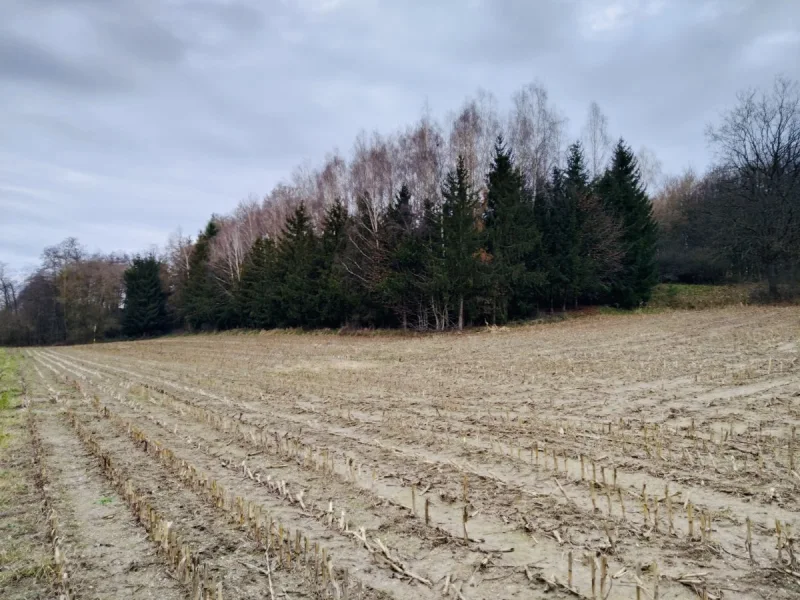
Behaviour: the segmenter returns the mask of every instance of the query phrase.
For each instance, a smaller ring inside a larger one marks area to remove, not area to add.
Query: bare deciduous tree
[[[544,181],[551,169],[559,164],[562,158],[563,135],[566,122],[549,103],[548,93],[542,85],[533,83],[515,93],[512,100],[513,104],[509,118],[508,132],[517,163],[526,179],[526,183],[536,196],[539,183]]]
[[[716,219],[714,230],[722,247],[736,249],[761,265],[768,279],[770,295],[777,296],[780,269],[795,265],[800,258],[800,91],[796,82],[778,77],[770,91],[761,93],[751,90],[739,94],[738,104],[724,115],[720,124],[708,127],[707,136],[716,150],[723,184],[714,207]]]
[[[435,200],[439,194],[448,162],[447,149],[440,127],[427,116],[423,116],[418,123],[398,136],[395,168],[397,180],[407,185],[411,193],[415,211],[422,211],[419,203],[426,199]]]
[[[5,263],[0,262],[0,294],[2,294],[0,297],[0,311],[16,312],[17,308],[17,284],[11,276]]]
[[[587,120],[582,132],[583,142],[587,155],[591,177],[594,179],[601,175],[605,168],[610,154],[611,140],[608,130],[608,119],[596,102],[592,102],[589,109]]]
[[[662,163],[651,149],[643,145],[636,154],[637,163],[638,163],[642,182],[647,190],[651,195],[656,194],[660,189],[662,181]]]

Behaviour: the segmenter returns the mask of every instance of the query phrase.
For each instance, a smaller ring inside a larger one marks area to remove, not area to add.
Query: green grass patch
[[[10,437],[8,430],[9,426],[17,419],[16,411],[12,411],[18,404],[18,399],[22,393],[20,382],[20,359],[18,355],[5,349],[0,349],[0,448],[6,446]]]
[[[659,284],[654,289],[648,308],[653,309],[701,309],[750,304],[755,287],[753,284],[712,285],[688,284]]]
[[[17,353],[13,353],[5,349],[0,349],[0,409],[11,407],[14,399],[22,393],[19,377],[20,359]]]

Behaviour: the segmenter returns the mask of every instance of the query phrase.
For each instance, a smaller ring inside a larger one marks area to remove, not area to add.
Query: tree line
[[[279,236],[258,238],[242,262],[241,276],[232,286],[217,276],[209,249],[221,230],[213,218],[196,242],[175,302],[182,318],[192,329],[242,327],[340,327],[345,325],[431,329],[461,328],[470,323],[500,323],[533,317],[541,310],[587,302],[609,302],[630,308],[645,303],[657,278],[655,267],[656,224],[631,151],[622,141],[617,145],[609,168],[595,181],[589,177],[580,143],[571,145],[565,168],[554,167],[549,177],[539,184],[536,198],[502,138],[497,140],[483,200],[472,186],[473,178],[462,156],[446,176],[439,197],[415,199],[404,183],[384,210],[374,211],[369,197],[360,197],[353,212],[338,198],[327,207],[317,225],[303,201],[289,215]]]
[[[621,139],[612,147],[604,114],[593,103],[581,138],[562,150],[564,122],[541,86],[527,86],[514,95],[508,115],[500,115],[490,95],[482,94],[466,103],[443,128],[426,117],[395,136],[359,136],[349,162],[334,153],[319,170],[300,170],[261,201],[247,200],[230,215],[214,215],[194,240],[176,232],[164,251],[135,257],[88,255],[73,238],[45,251],[41,268],[21,284],[0,271],[0,344],[33,344],[88,341],[123,335],[155,334],[174,328],[202,329],[294,327],[394,327],[442,330],[476,324],[498,324],[586,304],[608,304],[628,308],[644,305],[657,281],[715,282],[765,279],[774,298],[797,271],[799,243],[800,119],[797,85],[779,78],[771,90],[741,93],[737,104],[707,134],[717,152],[713,166],[701,178],[689,173],[657,185],[657,163],[645,148],[636,153]]]

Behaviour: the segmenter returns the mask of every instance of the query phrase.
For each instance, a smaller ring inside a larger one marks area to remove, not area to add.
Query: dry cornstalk
[[[659,577],[658,566],[656,562],[654,562],[653,565],[654,587],[653,598],[655,600],[659,600]]]
[[[600,594],[603,598],[605,593],[605,588],[608,576],[608,565],[607,558],[604,554],[601,557],[600,571],[601,569],[600,580]]]
[[[604,522],[604,529],[612,552],[616,552],[615,547],[614,541],[607,522],[605,520]]]
[[[568,573],[567,586],[572,590],[573,572],[573,553],[571,549],[568,553]]]

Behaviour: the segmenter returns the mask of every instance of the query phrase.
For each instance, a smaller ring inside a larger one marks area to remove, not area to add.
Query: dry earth
[[[800,420],[800,308],[732,308],[706,311],[578,318],[557,324],[477,331],[462,335],[352,337],[282,333],[204,335],[81,347],[26,350],[22,371],[31,426],[23,430],[47,467],[45,489],[58,521],[68,589],[74,598],[454,598],[471,599],[530,598],[788,599],[800,597],[800,550],[794,538],[800,522],[800,449],[793,430]],[[41,597],[33,585],[17,597]]]

